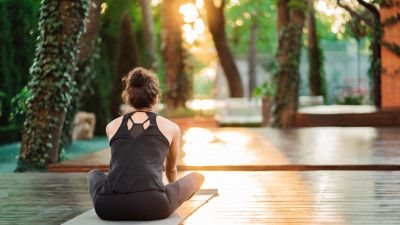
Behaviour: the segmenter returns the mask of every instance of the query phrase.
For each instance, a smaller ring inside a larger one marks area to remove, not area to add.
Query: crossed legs
[[[169,203],[169,206],[166,212],[168,214],[167,217],[170,215],[180,206],[186,201],[190,199],[200,188],[204,180],[204,177],[201,173],[193,172],[182,177],[175,181],[165,185],[165,193]],[[89,190],[90,196],[94,205],[94,203],[98,196],[96,192],[101,188],[104,183],[106,176],[101,170],[96,169],[92,170],[88,173],[87,179]]]
[[[171,214],[181,205],[186,201],[190,199],[200,188],[204,180],[204,176],[202,174],[195,172],[191,172],[193,173],[188,174],[183,177],[178,179],[175,181],[170,183],[165,186],[165,192],[169,200],[170,204],[170,214]]]

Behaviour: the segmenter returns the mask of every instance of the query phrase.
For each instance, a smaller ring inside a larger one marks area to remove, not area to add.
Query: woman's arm
[[[166,175],[169,182],[174,182],[177,178],[177,161],[180,149],[181,134],[179,126],[176,125],[174,135],[172,139],[171,145],[167,156],[166,165]]]

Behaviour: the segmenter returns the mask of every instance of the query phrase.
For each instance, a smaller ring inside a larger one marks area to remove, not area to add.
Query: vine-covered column
[[[77,64],[76,63],[77,70],[72,75],[76,83],[75,93],[71,93],[74,97],[67,110],[66,116],[63,127],[59,148],[59,158],[62,159],[66,148],[72,144],[73,126],[73,122],[75,115],[82,105],[85,99],[84,98],[93,94],[92,83],[96,76],[96,72],[94,69],[95,60],[99,57],[99,50],[98,46],[101,40],[96,36],[100,27],[100,16],[102,0],[88,0],[89,4],[88,15],[86,21],[86,28],[81,38],[79,46],[79,53],[76,58]]]
[[[273,112],[273,125],[279,127],[285,128],[294,126],[294,120],[297,109],[299,82],[300,78],[299,69],[300,57],[302,44],[301,43],[302,32],[305,21],[305,13],[307,10],[307,0],[277,0],[278,19],[277,26],[278,36],[278,49],[277,56],[278,70],[275,75],[277,90],[274,99],[275,106]]]
[[[28,88],[30,92],[30,96],[27,101],[27,105],[26,118],[22,132],[21,151],[17,171],[31,170],[36,169],[44,169],[50,163],[58,161],[58,147],[67,109],[72,100],[75,87],[75,82],[71,75],[76,67],[76,58],[79,50],[79,43],[81,36],[85,29],[85,21],[88,11],[88,0],[43,0],[41,4],[39,24],[39,34],[34,61],[30,71],[32,77],[28,84]]]

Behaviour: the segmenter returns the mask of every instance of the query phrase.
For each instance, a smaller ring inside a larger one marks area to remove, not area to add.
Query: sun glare
[[[101,7],[101,12],[99,13],[104,14],[107,9],[108,6],[107,3],[102,3],[100,7]]]
[[[196,7],[193,3],[188,3],[184,4],[179,7],[179,11],[184,17],[184,22],[189,23],[193,23],[199,16],[199,14]]]
[[[235,21],[235,24],[238,26],[242,26],[243,25],[243,21],[239,19]]]
[[[197,8],[202,9],[200,8],[204,8],[204,1],[202,0],[196,0],[196,4],[195,2]]]
[[[184,4],[179,7],[179,12],[183,17],[184,24],[182,26],[183,33],[183,37],[186,42],[190,44],[193,44],[196,40],[204,38],[205,26],[203,21],[200,17],[198,9],[199,9],[203,7],[203,5],[202,1],[196,1],[196,5],[192,3],[188,3]]]
[[[160,4],[161,2],[161,0],[151,0],[151,5],[154,7]]]
[[[341,8],[339,7],[335,4],[330,3],[323,0],[319,0],[316,4],[315,6],[316,10],[323,14],[324,15],[331,18],[330,20],[332,21],[331,27],[331,31],[336,34],[337,34],[339,38],[345,31],[345,29],[344,25],[350,18],[348,14]]]
[[[216,105],[215,101],[210,99],[195,99],[191,101],[188,101],[188,107],[194,110],[214,110]]]
[[[222,131],[214,132],[204,128],[193,127],[184,133],[183,139],[185,142],[182,149],[185,153],[183,160],[183,163],[187,165],[209,165],[230,164],[232,165],[240,163],[247,160],[254,160],[252,155],[243,150],[246,149],[249,142],[250,138],[242,133],[233,131]]]

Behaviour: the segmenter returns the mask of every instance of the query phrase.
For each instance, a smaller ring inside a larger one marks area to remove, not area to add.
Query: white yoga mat
[[[171,216],[167,218],[162,220],[144,221],[109,221],[101,220],[96,214],[93,208],[63,223],[63,225],[119,225],[123,224],[130,225],[177,225],[183,222],[187,218],[195,211],[210,200],[213,197],[218,195],[217,189],[200,189],[194,196],[179,207]]]

